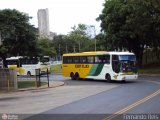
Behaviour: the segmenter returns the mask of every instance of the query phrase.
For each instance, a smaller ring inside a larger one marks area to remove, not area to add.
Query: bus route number
[[[75,65],[75,68],[89,68],[89,65]]]

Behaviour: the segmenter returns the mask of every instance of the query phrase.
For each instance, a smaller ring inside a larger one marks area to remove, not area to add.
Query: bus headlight
[[[122,80],[125,80],[126,78],[127,77],[122,77]]]

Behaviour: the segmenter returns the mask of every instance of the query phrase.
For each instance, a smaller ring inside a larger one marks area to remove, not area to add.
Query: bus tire
[[[74,80],[75,78],[74,73],[72,71],[70,74],[71,80]]]
[[[75,79],[77,80],[81,79],[79,77],[79,73],[75,73]]]
[[[105,77],[105,78],[108,82],[112,82],[111,79],[111,78],[110,74],[107,73]]]
[[[27,73],[27,76],[31,76],[31,72],[29,70]]]
[[[122,80],[121,82],[122,84],[126,83],[126,80]]]

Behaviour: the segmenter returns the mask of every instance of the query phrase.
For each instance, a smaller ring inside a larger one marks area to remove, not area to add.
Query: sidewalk
[[[62,81],[51,81],[49,82],[49,86],[48,88],[48,84],[44,85],[40,87],[30,87],[24,88],[20,88],[16,90],[8,90],[10,91],[6,90],[0,89],[0,94],[6,93],[10,93],[14,92],[12,93],[16,92],[29,91],[34,90],[38,90],[45,89],[54,88],[62,86],[63,86],[66,84]]]
[[[59,87],[64,85],[66,84],[62,81],[51,81],[49,82],[49,86],[48,88],[48,84],[44,85],[40,87],[35,87],[23,88],[17,90],[19,91],[23,91],[34,90],[43,89],[52,88]]]

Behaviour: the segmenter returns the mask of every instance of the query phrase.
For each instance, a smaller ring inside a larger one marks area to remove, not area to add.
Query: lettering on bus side
[[[75,65],[75,68],[89,68],[89,65],[83,65],[77,64],[79,65]]]

